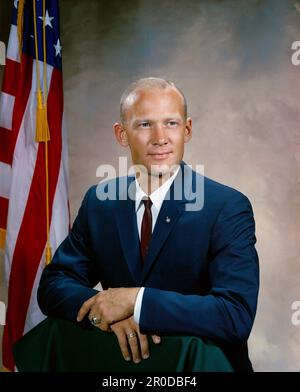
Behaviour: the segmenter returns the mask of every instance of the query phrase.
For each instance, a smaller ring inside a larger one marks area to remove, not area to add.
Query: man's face
[[[180,163],[183,157],[184,149],[184,143],[190,140],[192,128],[191,123],[191,119],[185,119],[183,99],[177,90],[173,88],[163,89],[154,88],[136,91],[129,98],[129,104],[126,111],[125,118],[125,124],[120,125],[120,135],[126,142],[125,144],[121,142],[122,145],[130,145],[132,160],[134,165],[141,165],[145,166],[148,172],[155,176],[168,174],[172,166]]]

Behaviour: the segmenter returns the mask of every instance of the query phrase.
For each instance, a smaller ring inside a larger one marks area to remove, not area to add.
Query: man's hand
[[[140,288],[111,288],[100,292],[83,303],[77,315],[77,321],[80,322],[88,313],[90,321],[97,320],[97,326],[102,330],[108,332],[110,331],[110,324],[126,319],[133,315],[136,298]]]
[[[132,317],[129,318],[121,321],[111,325],[111,329],[117,337],[121,351],[122,355],[127,362],[133,359],[134,363],[139,363],[141,360],[141,358],[145,359],[149,358],[149,345],[147,335],[141,334],[138,326]],[[155,344],[160,343],[161,339],[158,335],[152,335],[152,339]]]

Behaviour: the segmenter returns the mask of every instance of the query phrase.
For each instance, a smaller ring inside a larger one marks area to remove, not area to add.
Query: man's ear
[[[192,135],[192,121],[190,117],[188,117],[186,121],[185,129],[184,142],[186,143],[191,139]]]
[[[122,124],[117,122],[113,125],[115,134],[117,140],[121,146],[126,147],[128,146],[128,140],[126,131],[123,126]]]

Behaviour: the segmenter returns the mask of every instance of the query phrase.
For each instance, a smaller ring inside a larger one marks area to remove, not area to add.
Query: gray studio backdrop
[[[162,0],[61,0],[61,29],[63,52],[65,111],[68,128],[70,176],[70,202],[73,221],[83,195],[90,185],[97,182],[96,171],[98,165],[105,163],[117,165],[119,156],[128,154],[114,140],[112,125],[118,118],[118,105],[121,92],[134,79],[146,76],[160,76],[176,81],[186,94],[194,126],[193,140],[187,147],[185,160],[193,165],[204,164],[206,176],[237,188],[247,195],[252,202],[256,218],[257,247],[261,266],[261,285],[258,310],[254,328],[249,341],[250,354],[256,371],[300,371],[300,327],[292,324],[292,303],[300,298],[299,284],[300,280],[299,254],[300,190],[299,172],[300,164],[300,66],[294,66],[291,61],[291,46],[293,41],[300,40],[300,1],[285,0],[244,0],[238,1]],[[12,1],[1,0],[0,17],[1,40],[7,40]],[[0,275],[1,299],[5,299],[3,280]]]

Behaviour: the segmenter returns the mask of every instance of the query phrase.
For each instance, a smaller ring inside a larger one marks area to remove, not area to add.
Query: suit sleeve
[[[91,188],[85,196],[71,230],[66,238],[57,249],[51,262],[44,270],[41,277],[38,290],[38,303],[43,313],[50,316],[57,317],[73,321],[76,320],[77,313],[84,301],[93,296],[99,291],[92,289],[98,282],[97,275],[95,269],[95,265],[89,245],[88,214],[88,205],[89,195],[93,188]],[[83,325],[88,325],[87,320],[83,320]]]
[[[231,342],[246,341],[249,335],[254,321],[256,311],[259,282],[259,276],[258,257],[255,248],[255,225],[252,208],[248,198],[239,192],[235,191],[234,195],[227,201],[221,210],[212,229],[211,238],[211,256],[209,260],[209,269],[210,289],[207,295],[184,295],[180,293],[146,287],[144,292],[140,320],[140,328],[142,333],[173,334],[181,333]]]

